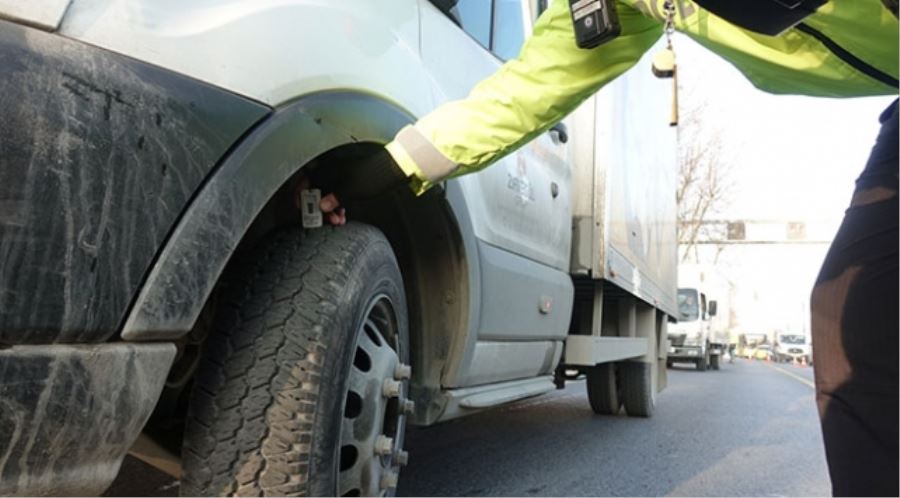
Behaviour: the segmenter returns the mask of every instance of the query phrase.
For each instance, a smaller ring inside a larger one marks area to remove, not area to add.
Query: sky
[[[685,112],[694,106],[703,106],[702,127],[720,131],[723,160],[727,161],[732,189],[729,201],[717,218],[732,219],[773,219],[814,223],[824,238],[832,238],[840,223],[853,191],[854,181],[864,166],[879,129],[878,115],[895,97],[833,99],[770,95],[756,89],[730,64],[684,36],[676,35],[674,42],[678,65],[681,109]],[[781,246],[728,246],[719,258],[719,270],[735,284],[738,325],[750,332],[778,329],[804,330],[808,328],[808,297],[828,245]],[[712,254],[703,256],[711,262]]]

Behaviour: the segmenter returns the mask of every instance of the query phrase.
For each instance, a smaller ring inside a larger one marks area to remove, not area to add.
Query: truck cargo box
[[[650,59],[661,46],[662,40],[637,65],[583,104],[572,116],[575,121],[573,179],[573,231],[571,273],[611,284],[676,317],[677,256],[676,189],[677,168],[676,129],[670,125],[672,79],[657,79],[650,71]]]

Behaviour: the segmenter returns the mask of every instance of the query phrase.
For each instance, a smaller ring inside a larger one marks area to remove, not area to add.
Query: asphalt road
[[[684,364],[669,370],[669,387],[658,397],[656,414],[650,419],[634,419],[623,416],[596,416],[590,411],[582,382],[570,383],[565,390],[433,427],[410,430],[406,441],[412,460],[402,473],[398,494],[405,496],[540,496],[630,495],[719,496],[793,496],[830,495],[830,487],[814,401],[811,368],[741,360],[724,366],[720,371],[698,372]],[[108,495],[135,496],[165,496],[177,494],[177,482],[129,457]]]

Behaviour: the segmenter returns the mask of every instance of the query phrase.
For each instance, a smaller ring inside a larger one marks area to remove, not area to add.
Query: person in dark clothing
[[[823,264],[811,297],[813,343],[817,397],[828,464],[835,496],[898,496],[898,333],[898,188],[898,102],[894,102],[881,116],[882,127],[866,167],[858,179],[850,206]]]

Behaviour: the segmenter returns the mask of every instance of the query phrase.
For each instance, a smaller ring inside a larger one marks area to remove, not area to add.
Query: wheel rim
[[[345,399],[338,456],[338,494],[342,496],[389,496],[394,494],[401,465],[405,464],[407,456],[402,449],[406,415],[413,408],[407,398],[408,390],[409,367],[401,362],[400,333],[392,303],[386,295],[379,295],[372,299],[358,331]]]

